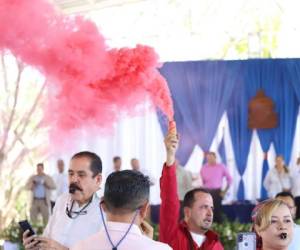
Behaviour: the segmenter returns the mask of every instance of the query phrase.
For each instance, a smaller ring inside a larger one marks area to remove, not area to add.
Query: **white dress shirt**
[[[298,167],[291,172],[292,184],[292,193],[294,196],[295,197],[299,197],[300,195],[300,166],[296,166]]]
[[[125,238],[117,248],[119,250],[170,250],[173,249],[166,244],[159,242],[153,240],[142,234],[141,231],[137,225],[133,225],[128,234]],[[70,249],[72,250],[112,250],[112,247],[108,239],[104,227],[99,232],[80,242]],[[117,244],[124,235],[129,228],[130,224],[125,223],[111,222],[107,222],[108,231],[113,243]]]
[[[53,179],[55,183],[56,187],[56,189],[52,191],[51,196],[51,201],[56,201],[58,197],[62,195],[63,194],[68,193],[68,179],[67,174],[63,173],[58,173],[54,175],[53,174]]]
[[[190,231],[190,233],[194,241],[197,243],[198,247],[201,247],[202,243],[204,242],[206,237],[203,235],[194,233]]]
[[[276,168],[275,167],[271,169],[270,169],[267,174],[265,178],[263,183],[268,193],[268,197],[270,198],[274,198],[275,197],[277,193],[281,192],[285,189],[291,189],[291,178],[289,174],[284,172],[284,173],[279,174]]]
[[[66,212],[66,207],[71,208],[71,198],[70,194],[64,194],[58,198],[55,205],[53,213],[44,231],[43,236],[47,237],[54,240],[58,242],[64,246],[69,248],[78,242],[82,240],[87,238],[97,232],[102,228],[102,223],[99,205],[100,199],[95,193],[91,202],[84,210],[87,214],[82,214],[75,218],[69,218]],[[72,211],[80,211],[84,206],[79,207],[75,201]]]

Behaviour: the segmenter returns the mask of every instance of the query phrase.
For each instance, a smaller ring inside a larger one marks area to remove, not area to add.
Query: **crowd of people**
[[[106,179],[103,197],[99,197],[97,193],[102,182],[102,160],[96,153],[86,151],[77,153],[71,158],[67,176],[64,172],[64,163],[60,159],[57,163],[58,173],[52,178],[44,173],[44,164],[37,164],[37,174],[28,179],[27,188],[32,192],[32,202],[30,212],[31,221],[35,222],[38,214],[40,213],[46,226],[42,236],[29,236],[29,231],[25,231],[23,235],[23,243],[26,250],[42,250],[46,249],[61,250],[105,250],[146,249],[200,250],[223,250],[223,245],[218,236],[211,228],[214,221],[222,222],[220,215],[221,201],[233,181],[224,164],[218,164],[214,153],[207,154],[207,162],[202,168],[200,173],[204,186],[195,188],[190,184],[193,180],[193,176],[181,169],[176,157],[179,140],[176,134],[169,132],[165,139],[166,157],[160,180],[161,204],[160,208],[159,241],[153,241],[153,229],[146,219],[149,205],[150,186],[154,183],[141,168],[138,159],[131,159],[132,170],[122,170],[122,161],[120,157],[113,158],[114,171]],[[257,250],[300,250],[300,227],[293,222],[296,216],[296,207],[294,197],[291,192],[293,185],[285,186],[282,182],[282,187],[274,192],[269,192],[272,198],[259,203],[255,208],[252,215],[253,225],[253,231],[256,235]],[[265,183],[270,186],[274,178],[270,172],[266,178]],[[280,171],[283,163],[277,158],[275,170]],[[223,179],[226,179],[226,187],[222,188]],[[52,214],[49,219],[51,203],[53,208]],[[180,186],[185,188],[186,192],[179,191]]]

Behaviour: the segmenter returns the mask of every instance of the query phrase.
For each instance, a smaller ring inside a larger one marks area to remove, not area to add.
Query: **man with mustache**
[[[70,250],[109,250],[113,249],[117,250],[172,250],[168,245],[152,240],[153,234],[153,230],[149,224],[145,221],[149,204],[150,186],[150,182],[148,177],[137,171],[127,170],[117,171],[109,175],[106,180],[103,200],[101,206],[102,211],[106,211],[106,222],[102,216],[104,226],[103,229],[86,239],[77,244]]]
[[[165,145],[167,153],[167,159],[162,172],[162,176],[160,181],[161,191],[160,224],[160,241],[168,244],[175,250],[223,250],[223,247],[216,233],[210,230],[213,220],[213,200],[211,194],[204,189],[200,188],[193,189],[185,194],[183,203],[184,211],[184,220],[178,223],[180,206],[177,192],[175,156],[178,146],[178,138],[175,133],[169,132],[165,139]]]
[[[69,194],[64,194],[58,198],[52,215],[45,229],[42,237],[32,236],[28,238],[28,229],[23,235],[23,243],[26,250],[30,249],[49,250],[66,250],[70,248],[78,242],[84,239],[100,230],[102,226],[99,207],[100,199],[95,192],[99,189],[102,179],[102,162],[99,156],[91,152],[85,151],[75,154],[71,159],[68,172],[69,188]]]

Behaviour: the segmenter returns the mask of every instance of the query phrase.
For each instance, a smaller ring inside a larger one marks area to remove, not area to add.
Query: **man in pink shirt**
[[[222,201],[232,182],[232,178],[224,164],[220,164],[216,162],[216,154],[213,152],[209,152],[206,156],[207,162],[208,163],[204,164],[200,172],[201,177],[203,182],[203,186],[210,192],[213,198],[214,202],[214,221],[221,222],[221,205]],[[226,178],[227,183],[226,188],[222,191],[223,178]]]

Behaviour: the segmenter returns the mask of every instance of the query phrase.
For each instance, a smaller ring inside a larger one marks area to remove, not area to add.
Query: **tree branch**
[[[18,73],[16,81],[16,86],[14,94],[14,101],[10,116],[8,122],[7,127],[4,132],[3,140],[2,145],[0,149],[0,152],[4,153],[4,151],[8,137],[13,121],[16,109],[18,99],[20,82],[22,73],[23,71],[23,67],[19,62],[18,65]]]
[[[8,94],[8,83],[7,74],[5,62],[4,57],[3,51],[1,54],[1,66],[3,71],[4,87],[5,90]]]
[[[14,130],[14,133],[18,135],[18,136],[15,137],[12,143],[9,147],[7,151],[8,152],[10,152],[14,147],[17,141],[23,136],[30,121],[32,115],[35,111],[41,98],[41,97],[46,85],[46,81],[45,81],[42,86],[31,108],[28,114],[25,114],[20,121]],[[22,124],[23,126],[20,132],[18,132],[18,129]]]

